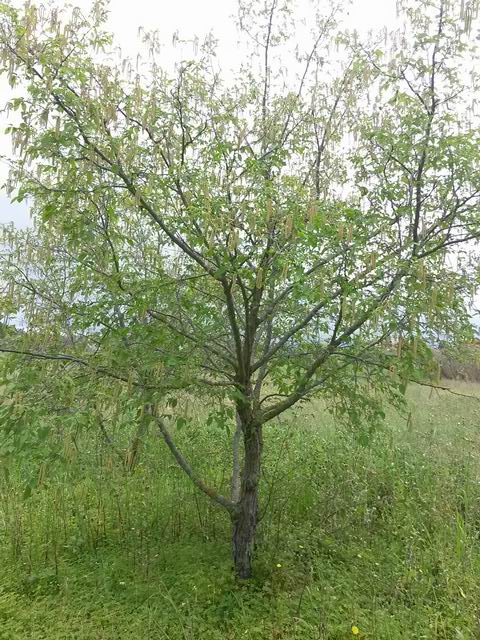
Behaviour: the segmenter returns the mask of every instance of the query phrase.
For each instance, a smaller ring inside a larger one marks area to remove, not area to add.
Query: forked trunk
[[[252,555],[258,517],[258,488],[261,471],[262,439],[262,425],[247,426],[244,432],[244,465],[242,475],[239,500],[237,509],[232,519],[233,526],[232,547],[233,560],[236,576],[242,579],[249,579],[252,574]]]

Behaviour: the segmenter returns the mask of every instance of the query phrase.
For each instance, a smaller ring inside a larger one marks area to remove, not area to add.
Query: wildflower
[[[281,568],[283,566],[279,563],[277,563],[276,566],[277,568]]]
[[[360,631],[358,627],[354,625],[351,629],[353,635],[357,635],[361,632]]]

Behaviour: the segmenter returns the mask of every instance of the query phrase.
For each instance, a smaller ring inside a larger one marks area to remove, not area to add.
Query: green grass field
[[[384,427],[373,434],[337,428],[319,402],[268,426],[265,436],[265,470],[262,488],[263,507],[254,580],[240,585],[233,580],[229,555],[229,524],[224,514],[196,492],[171,459],[163,444],[152,433],[134,474],[126,474],[95,433],[75,444],[66,438],[63,444],[69,467],[32,469],[27,460],[19,468],[0,469],[0,639],[162,640],[319,639],[375,638],[379,640],[428,639],[480,639],[480,401],[418,387],[410,389],[411,420],[389,411]],[[192,423],[178,434],[181,446],[197,468],[218,485],[228,486],[228,445],[225,433],[202,427],[202,414],[191,400]],[[38,487],[26,497],[22,480],[34,471]],[[479,387],[456,384],[457,391],[480,396]]]

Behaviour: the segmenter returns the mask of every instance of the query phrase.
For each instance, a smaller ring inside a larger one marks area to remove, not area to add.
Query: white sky
[[[173,33],[178,30],[182,38],[191,38],[196,35],[201,38],[211,30],[219,41],[219,58],[227,68],[235,63],[237,55],[237,38],[234,19],[237,9],[237,0],[136,0],[129,2],[122,0],[111,0],[109,25],[125,55],[135,56],[137,51],[138,37],[138,29],[141,25],[147,30],[158,30],[167,50],[171,45]],[[377,30],[385,26],[392,27],[396,17],[395,0],[352,0],[346,19],[346,25],[366,34],[370,29]],[[26,205],[11,204],[4,192],[0,190],[0,223],[13,221],[18,227],[28,225],[28,213]],[[8,122],[4,114],[0,114],[0,155],[9,155],[10,147],[9,138],[2,133]],[[3,78],[0,82],[1,104],[9,93],[8,86]],[[0,185],[5,181],[7,170],[5,162],[0,162]],[[88,9],[91,4],[90,0],[77,0],[74,4],[83,9]],[[311,4],[311,0],[291,0],[294,5],[305,8]],[[53,4],[60,6],[66,4],[60,0],[55,0]],[[323,0],[326,7],[330,4],[330,0]]]

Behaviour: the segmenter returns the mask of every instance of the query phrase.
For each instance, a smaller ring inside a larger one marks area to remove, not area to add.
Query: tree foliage
[[[30,199],[35,227],[24,232],[4,229],[2,268],[4,318],[22,323],[22,331],[2,340],[1,350],[43,360],[43,376],[63,380],[72,371],[75,390],[100,379],[122,389],[141,406],[153,406],[152,417],[174,456],[198,487],[230,512],[234,525],[234,559],[239,576],[248,577],[256,523],[258,483],[261,475],[262,425],[320,392],[337,415],[358,423],[380,419],[385,398],[397,403],[432,340],[439,336],[463,338],[471,334],[468,304],[477,281],[480,189],[479,134],[474,112],[475,52],[469,37],[475,6],[462,7],[462,17],[448,0],[399,3],[405,27],[389,37],[372,36],[367,42],[341,29],[341,8],[315,14],[309,47],[294,46],[295,20],[286,1],[242,3],[239,26],[252,54],[232,79],[217,69],[214,40],[210,38],[171,71],[160,64],[158,35],[143,34],[148,55],[134,63],[116,59],[111,35],[105,32],[107,4],[96,1],[89,15],[28,5],[21,12],[3,3],[0,33],[2,66],[16,94],[9,105],[20,117],[9,129],[17,152],[8,183],[15,199]],[[175,420],[175,396],[187,391],[211,402],[212,415],[236,416],[244,447],[242,476],[230,498],[205,485],[178,450],[161,412],[166,405]],[[397,343],[394,353],[385,346],[394,336]]]

